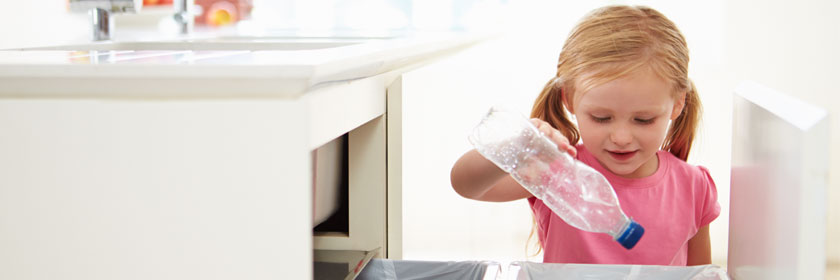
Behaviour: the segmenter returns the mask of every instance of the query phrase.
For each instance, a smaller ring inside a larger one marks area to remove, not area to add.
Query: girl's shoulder
[[[665,154],[659,158],[665,158],[672,166],[671,181],[676,190],[685,195],[684,200],[693,200],[694,204],[685,204],[694,206],[694,211],[696,226],[698,228],[705,226],[720,215],[721,209],[718,200],[718,195],[716,185],[708,170],[705,166],[689,164],[673,155],[670,152],[664,151]]]
[[[709,183],[714,184],[714,183],[708,169],[701,165],[690,164],[667,151],[661,150],[659,152],[659,157],[668,165],[668,169],[672,174],[682,178],[702,183]]]

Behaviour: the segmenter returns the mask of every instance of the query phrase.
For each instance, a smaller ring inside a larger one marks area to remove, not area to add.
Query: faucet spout
[[[90,14],[92,27],[92,39],[95,41],[110,40],[113,27],[113,22],[110,15],[117,13],[134,13],[140,10],[142,4],[142,0],[69,0],[70,10],[74,12],[86,12]]]
[[[191,33],[194,23],[194,14],[192,10],[193,4],[193,0],[173,0],[174,13],[173,17],[178,26],[178,32],[182,35],[186,35]]]
[[[110,33],[113,28],[113,23],[110,18],[108,10],[97,7],[89,11],[92,21],[92,37],[94,41],[99,41],[110,40]]]

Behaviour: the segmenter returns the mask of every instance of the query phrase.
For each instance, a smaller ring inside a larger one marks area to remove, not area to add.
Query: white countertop
[[[482,35],[448,34],[443,35],[367,40],[358,43],[339,47],[301,50],[181,50],[75,50],[0,50],[0,96],[25,98],[30,97],[96,97],[101,98],[190,97],[239,98],[294,98],[300,96],[313,86],[330,82],[343,81],[373,76],[417,65],[466,48],[487,37]],[[205,40],[186,43],[213,44]],[[272,42],[253,42],[257,44],[269,44]],[[183,44],[184,40],[171,42]],[[118,44],[123,42],[103,43]]]

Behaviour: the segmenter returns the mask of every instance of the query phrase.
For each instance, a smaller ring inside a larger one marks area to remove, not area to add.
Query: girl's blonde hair
[[[641,69],[649,70],[672,84],[675,98],[685,91],[685,105],[683,111],[672,123],[662,147],[682,160],[687,159],[701,114],[701,104],[692,81],[687,77],[689,54],[685,39],[674,23],[656,10],[641,6],[607,6],[593,11],[583,18],[572,31],[567,39],[559,56],[556,76],[549,81],[536,99],[532,109],[531,117],[541,119],[549,123],[561,132],[573,145],[579,142],[581,135],[565,111],[564,102],[572,105],[577,92],[583,93],[593,88]]]

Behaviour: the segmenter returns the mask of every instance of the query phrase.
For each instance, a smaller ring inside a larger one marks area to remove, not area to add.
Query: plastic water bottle
[[[479,153],[509,174],[527,190],[546,204],[552,211],[569,224],[582,230],[609,234],[625,248],[632,249],[644,233],[643,227],[625,215],[621,209],[614,190],[604,176],[589,166],[577,160],[567,153],[559,150],[556,144],[543,134],[526,118],[519,114],[491,107],[489,112],[475,128],[469,139]]]

